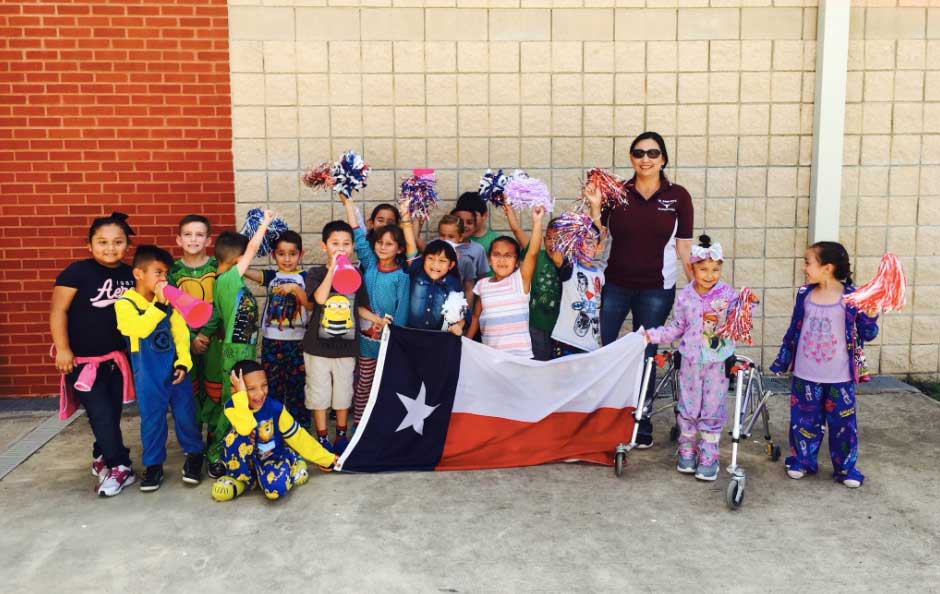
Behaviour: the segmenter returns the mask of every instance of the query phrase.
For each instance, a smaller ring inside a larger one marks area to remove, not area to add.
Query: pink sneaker
[[[103,456],[99,456],[92,461],[91,467],[92,471],[92,475],[99,478],[99,483],[103,480],[102,475],[104,474],[106,475],[108,468],[104,460]]]
[[[111,497],[120,493],[123,488],[132,484],[135,482],[135,476],[132,468],[122,465],[111,469],[109,473],[101,484],[98,489],[98,495],[103,496]]]

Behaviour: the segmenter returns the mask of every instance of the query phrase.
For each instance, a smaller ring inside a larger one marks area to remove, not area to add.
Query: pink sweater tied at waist
[[[69,385],[63,373],[60,379],[60,388],[59,419],[64,420],[70,417],[78,408],[79,402],[75,395],[74,390],[86,392],[90,391],[96,380],[99,365],[112,360],[117,366],[123,377],[123,403],[126,404],[134,401],[135,395],[132,376],[129,363],[123,351],[114,351],[104,355],[95,357],[75,357],[73,361],[75,365],[85,364],[73,385]],[[55,357],[55,347],[50,348],[50,356]]]

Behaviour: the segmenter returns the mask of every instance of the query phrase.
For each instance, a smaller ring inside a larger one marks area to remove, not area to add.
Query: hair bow
[[[723,257],[721,245],[720,243],[714,243],[709,247],[704,247],[700,245],[693,245],[691,249],[690,264],[708,259],[715,261],[723,261]]]

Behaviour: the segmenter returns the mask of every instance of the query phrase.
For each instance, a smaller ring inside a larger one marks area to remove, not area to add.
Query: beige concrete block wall
[[[627,149],[634,135],[649,128],[665,135],[671,159],[669,175],[690,190],[696,206],[696,234],[706,231],[726,247],[726,281],[752,287],[765,298],[755,327],[755,346],[741,350],[769,362],[787,325],[807,239],[817,13],[813,0],[230,0],[230,24],[236,193],[239,212],[264,202],[278,209],[308,242],[308,261],[318,261],[319,230],[326,221],[343,213],[336,200],[301,186],[300,171],[351,148],[361,152],[373,168],[367,189],[355,199],[366,215],[376,203],[394,201],[400,178],[416,166],[437,168],[444,214],[461,191],[475,189],[484,168],[525,169],[549,183],[562,208],[573,201],[585,169],[599,165],[629,176]],[[895,10],[880,1],[876,7],[855,9],[846,136],[846,195],[843,206],[843,233],[864,277],[872,272],[883,249],[897,249],[909,266],[914,306],[887,321],[889,343],[872,345],[874,366],[893,372],[937,372],[940,293],[937,215],[940,211],[940,136],[940,75],[927,66],[940,64],[940,9],[916,7]],[[868,204],[885,212],[857,224],[858,212],[872,212]],[[492,227],[506,229],[501,213],[492,214]],[[878,162],[863,162],[864,148]]]
[[[940,8],[927,2],[869,2],[854,4],[851,21],[840,239],[854,256],[858,279],[868,279],[875,272],[881,255],[888,250],[898,253],[908,275],[908,306],[904,311],[883,316],[881,336],[867,350],[876,370],[886,373],[937,377],[940,339],[940,154]]]

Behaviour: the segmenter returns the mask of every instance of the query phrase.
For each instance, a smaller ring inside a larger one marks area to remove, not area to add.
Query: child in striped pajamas
[[[521,247],[513,237],[501,236],[491,242],[488,257],[493,276],[479,280],[474,287],[474,293],[480,298],[474,303],[473,317],[468,334],[472,338],[480,329],[484,344],[511,354],[527,358],[533,358],[532,344],[529,332],[529,304],[531,284],[542,239],[542,229],[541,225],[544,209],[537,206],[532,212],[533,227],[525,257],[521,258]]]
[[[410,278],[403,269],[404,261],[405,240],[401,228],[395,224],[373,227],[368,237],[359,225],[353,203],[341,196],[346,210],[348,221],[353,228],[354,247],[363,272],[363,280],[367,287],[372,312],[381,318],[386,318],[403,326],[407,321],[410,290]],[[353,423],[359,422],[367,404],[377,363],[382,328],[361,318],[358,338],[360,351],[357,362],[358,373],[354,388],[353,409]]]

